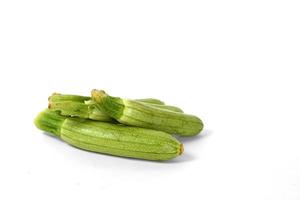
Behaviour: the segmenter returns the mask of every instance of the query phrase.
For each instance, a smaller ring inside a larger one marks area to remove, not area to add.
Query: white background
[[[283,0],[225,1],[216,0],[202,1],[131,0],[127,1],[81,1],[76,0],[32,1],[0,0],[0,97],[1,105],[0,118],[1,122],[0,151],[0,199],[144,199],[187,199],[300,200],[300,194],[300,71],[300,1]],[[169,162],[153,162],[115,157],[82,151],[44,134],[33,126],[33,120],[37,113],[47,106],[47,97],[53,92],[88,95],[92,88],[104,89],[112,95],[133,98],[155,97],[182,108],[188,113],[197,115],[203,119],[205,128],[202,134],[194,138],[178,138],[185,144],[185,152],[181,157]]]

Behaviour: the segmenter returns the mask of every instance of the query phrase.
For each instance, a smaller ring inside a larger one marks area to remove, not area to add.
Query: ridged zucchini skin
[[[121,123],[128,125],[154,129],[170,133],[178,134],[184,136],[192,136],[196,135],[202,131],[203,127],[203,122],[199,118],[195,116],[182,113],[165,110],[156,108],[134,100],[128,100],[110,96],[101,90],[92,90],[92,100],[97,103],[96,106],[103,112],[107,114]]]
[[[54,111],[56,110],[61,112],[60,114],[62,115],[90,119],[98,121],[110,122],[114,122],[115,120],[108,115],[102,112],[92,104],[94,103],[92,102],[90,97],[75,95],[68,95],[64,94],[54,93],[48,99],[48,108]],[[183,112],[181,109],[174,106],[164,105],[165,104],[161,101],[157,99],[150,98],[148,99],[139,99],[136,101],[142,102],[148,105],[148,104],[155,107],[168,110],[179,112]]]
[[[82,149],[111,155],[150,160],[169,160],[175,158],[183,152],[183,145],[173,137],[165,132],[135,127],[131,127],[120,124],[114,124],[89,120],[87,119],[73,118],[62,116],[57,112],[46,109],[38,115],[35,120],[35,125],[40,129],[47,132],[50,132],[59,137],[64,141],[69,144]]]

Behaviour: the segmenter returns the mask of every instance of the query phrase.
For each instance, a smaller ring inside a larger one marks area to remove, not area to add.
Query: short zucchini
[[[100,90],[92,90],[92,100],[97,103],[94,105],[100,110],[121,123],[128,125],[154,129],[170,133],[178,134],[184,136],[192,136],[198,134],[203,128],[203,123],[199,118],[195,116],[173,111],[165,110],[153,107],[137,101],[133,100],[124,99],[107,95],[104,91]]]
[[[40,129],[44,131],[49,132],[59,137],[67,143],[76,147],[87,150],[111,155],[135,158],[150,160],[168,160],[174,158],[183,153],[183,146],[180,142],[170,135],[164,132],[142,128],[125,126],[125,125],[94,121],[86,119],[72,118],[60,115],[58,111],[51,111],[48,109],[38,115],[35,120],[35,125]]]

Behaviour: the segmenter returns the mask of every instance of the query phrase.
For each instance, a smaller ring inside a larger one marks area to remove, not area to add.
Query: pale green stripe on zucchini
[[[143,159],[152,160],[168,160],[176,157],[183,152],[183,145],[173,137],[165,132],[142,128],[136,127],[130,127],[120,124],[114,124],[89,120],[87,119],[73,118],[61,116],[58,112],[52,111],[47,109],[39,114],[35,120],[35,125],[40,129],[47,132],[50,132],[59,137],[67,143],[76,147],[87,150],[102,153],[119,156]]]
[[[183,110],[177,107],[168,105],[162,105],[149,103],[145,103],[146,105],[161,109],[166,110],[177,112],[183,113]],[[143,103],[145,102],[140,102]]]
[[[164,105],[166,104],[162,101],[158,99],[150,98],[147,98],[143,99],[134,99],[140,102],[149,103],[159,105]]]
[[[153,107],[137,101],[133,100],[128,100],[110,96],[103,91],[97,90],[92,90],[92,100],[97,103],[96,105],[98,109],[107,114],[121,123],[129,125],[147,128],[178,134],[184,136],[192,136],[200,133],[203,128],[203,123],[199,118],[195,116],[182,113],[165,110]]]

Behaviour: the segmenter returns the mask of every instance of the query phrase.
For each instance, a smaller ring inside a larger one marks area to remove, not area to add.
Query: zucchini
[[[107,154],[118,156],[136,158],[150,160],[168,160],[174,158],[183,153],[183,146],[180,142],[170,135],[164,132],[136,127],[131,127],[120,124],[113,124],[105,122],[93,121],[88,119],[72,118],[60,115],[58,111],[53,111],[46,109],[37,116],[34,122],[37,127],[42,130],[51,133],[60,138],[67,143],[74,146],[85,150]]]
[[[195,116],[182,113],[165,110],[153,107],[137,101],[133,100],[124,99],[107,95],[104,91],[100,90],[92,90],[92,100],[96,103],[95,106],[100,110],[121,123],[128,125],[154,129],[170,133],[178,134],[184,136],[190,136],[197,135],[203,128],[203,122],[199,118]]]
[[[91,119],[99,121],[113,122],[115,120],[106,114],[102,112],[94,106],[94,102],[92,101],[90,97],[81,96],[77,95],[65,95],[57,93],[53,93],[48,99],[48,108],[52,110],[56,110],[61,111],[61,115],[76,117]],[[183,112],[180,108],[174,107],[176,106],[162,105],[165,104],[161,101],[157,99],[150,98],[148,99],[138,99],[137,101],[144,103],[148,105],[162,109],[164,109],[179,112]]]

